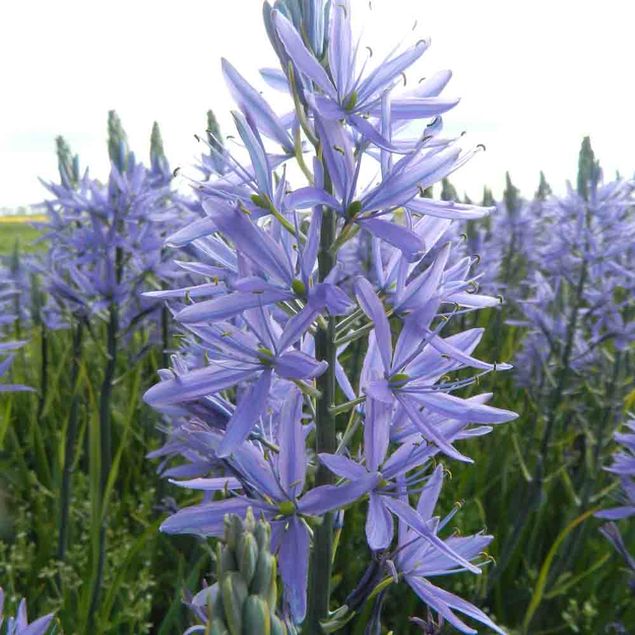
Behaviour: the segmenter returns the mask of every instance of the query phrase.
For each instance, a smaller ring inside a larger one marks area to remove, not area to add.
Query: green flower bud
[[[225,611],[225,619],[231,635],[242,635],[242,621],[243,605],[248,596],[248,587],[239,572],[231,572],[226,574],[221,583],[220,587],[223,598],[223,603]]]
[[[251,588],[251,592],[259,595],[265,599],[270,599],[272,587],[275,587],[275,580],[276,566],[275,559],[268,551],[261,551],[259,555],[255,574],[252,580]]]
[[[238,568],[248,586],[250,585],[254,576],[258,559],[258,546],[255,537],[250,533],[244,533],[239,542],[238,557]]]
[[[346,212],[347,217],[352,219],[358,215],[362,210],[362,203],[359,201],[353,201],[349,206]]]
[[[344,106],[345,110],[349,112],[353,110],[357,104],[358,96],[357,92],[353,91],[350,95]]]
[[[256,194],[251,196],[252,202],[257,206],[263,209],[270,209],[270,202],[267,197]]]
[[[291,287],[294,293],[299,296],[304,297],[307,291],[306,286],[302,281],[298,279],[294,279],[292,282]]]
[[[267,603],[260,597],[256,595],[252,595],[247,598],[245,604],[243,618],[243,622],[244,626],[243,631],[244,635],[252,634],[266,635],[270,635],[271,631],[271,617]]]
[[[230,635],[229,631],[226,628],[222,620],[218,619],[214,619],[211,624],[210,635]]]
[[[404,373],[397,373],[389,378],[389,383],[393,385],[397,385],[406,383],[409,379],[408,375]]]
[[[281,515],[286,516],[290,516],[294,514],[296,510],[295,504],[291,501],[284,501],[279,504],[278,508]]]
[[[271,635],[288,635],[287,629],[283,622],[276,616],[274,615],[271,620]]]
[[[235,552],[226,547],[221,550],[221,569],[225,572],[234,571],[238,571],[238,564],[235,557]]]
[[[256,526],[254,533],[256,539],[260,550],[268,551],[270,547],[271,532],[268,523],[260,521]]]
[[[243,521],[238,515],[229,515],[225,517],[225,537],[224,544],[218,544],[216,550],[217,579],[219,591],[215,597],[206,631],[210,635],[291,635],[288,627],[276,615],[278,598],[277,581],[277,560],[270,550],[271,528],[264,519],[257,520],[250,508]]]
[[[237,515],[229,515],[225,517],[225,543],[228,548],[232,550],[235,550],[237,546],[239,538],[243,532],[243,523],[241,518]]]

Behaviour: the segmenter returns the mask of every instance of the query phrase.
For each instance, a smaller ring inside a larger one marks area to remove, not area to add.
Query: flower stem
[[[310,635],[319,635],[323,632],[319,621],[327,619],[329,612],[330,586],[333,546],[333,515],[329,512],[315,531],[310,566],[311,571],[308,595],[308,609],[306,621],[306,633]],[[316,438],[316,452],[335,453],[337,443],[336,434],[336,414],[332,411],[335,401],[335,365],[337,350],[335,343],[336,320],[332,316],[327,319],[327,329],[320,328],[316,336],[316,359],[328,362],[328,369],[318,380],[317,385],[321,394],[317,401]],[[334,210],[325,210],[321,230],[320,251],[318,257],[319,277],[323,281],[335,266],[335,257],[330,250],[336,235],[336,216]],[[326,467],[320,464],[316,478],[316,486],[334,483],[334,477]]]
[[[37,420],[40,422],[45,407],[48,394],[48,367],[49,357],[48,330],[46,325],[43,320],[40,326],[40,393],[38,403]]]
[[[60,499],[60,514],[58,540],[58,560],[63,561],[65,557],[68,539],[68,524],[70,504],[71,482],[72,467],[79,424],[78,411],[79,404],[78,383],[82,345],[83,325],[79,320],[73,332],[71,371],[71,381],[72,395],[69,407],[69,413],[64,452],[64,459]]]
[[[106,544],[107,506],[106,495],[112,462],[112,418],[111,408],[112,394],[116,368],[120,322],[119,306],[114,296],[110,303],[106,337],[107,360],[101,387],[99,406],[100,462],[100,524],[99,528],[96,566],[93,578],[93,583],[89,613],[89,625],[93,627],[101,596],[106,557]],[[115,278],[118,286],[123,279],[124,259],[122,248],[117,248],[115,252]]]

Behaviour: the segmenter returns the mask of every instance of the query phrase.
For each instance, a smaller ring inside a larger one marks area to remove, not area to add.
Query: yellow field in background
[[[47,220],[47,216],[44,214],[31,215],[29,214],[24,214],[22,215],[0,215],[0,223],[21,223],[38,222],[42,222]]]

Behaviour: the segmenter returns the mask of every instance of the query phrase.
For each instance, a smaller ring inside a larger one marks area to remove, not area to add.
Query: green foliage
[[[0,580],[10,598],[28,597],[30,615],[40,615],[54,610],[65,635],[104,634],[180,633],[186,628],[187,616],[182,606],[183,589],[196,589],[209,554],[200,552],[194,539],[164,537],[158,530],[165,513],[157,493],[158,478],[154,466],[144,455],[160,443],[154,415],[141,403],[141,395],[153,378],[161,356],[155,351],[141,357],[137,354],[148,345],[142,334],[132,339],[117,361],[112,424],[114,457],[106,500],[107,516],[97,486],[99,475],[89,469],[92,433],[96,419],[96,402],[104,353],[99,344],[102,329],[98,326],[91,337],[85,337],[77,388],[79,396],[79,431],[73,452],[68,548],[62,560],[58,552],[58,534],[61,505],[60,497],[69,415],[69,403],[73,390],[70,371],[71,332],[48,332],[49,358],[47,397],[40,413],[38,393],[5,393],[0,402]],[[38,387],[41,359],[41,330],[23,333],[31,341],[16,358],[10,379]],[[92,627],[87,627],[91,582],[94,575],[97,539],[101,526],[105,529],[107,547],[100,602]],[[169,490],[166,494],[177,499],[182,492]]]
[[[458,201],[459,199],[458,193],[447,177],[442,180],[442,184],[441,199],[445,201]]]
[[[31,253],[43,250],[43,245],[34,243],[41,235],[40,230],[31,226],[29,217],[21,217],[15,220],[11,216],[4,219],[0,219],[0,256],[7,256],[13,253],[18,244],[21,253]]]
[[[593,430],[564,423],[573,403],[586,406],[591,422],[603,413],[592,392],[564,395],[557,431],[542,461],[546,471],[539,497],[533,482],[544,423],[528,395],[514,386],[513,371],[483,378],[477,389],[496,392],[498,405],[520,411],[521,418],[490,436],[471,440],[470,454],[480,467],[477,471],[453,464],[451,487],[447,487],[440,511],[449,511],[458,500],[466,503],[446,531],[468,533],[484,529],[497,537],[489,550],[495,562],[479,577],[464,575],[445,579],[441,585],[491,611],[499,623],[518,635],[551,632],[600,633],[608,623],[635,624],[635,607],[620,560],[597,530],[600,522],[588,516],[559,540],[560,534],[587,510],[602,505],[612,494],[612,478],[600,469],[592,470]],[[30,613],[37,616],[54,609],[65,634],[85,634],[85,610],[93,567],[95,496],[91,490],[88,454],[103,357],[102,349],[87,335],[79,377],[80,425],[73,464],[68,551],[63,561],[58,558],[57,541],[61,483],[71,385],[69,367],[72,344],[70,332],[49,333],[49,389],[43,411],[38,418],[38,394],[3,394],[0,408],[0,579],[10,597],[28,596]],[[102,598],[94,633],[101,634],[181,633],[190,619],[182,605],[183,589],[196,590],[214,555],[205,544],[186,537],[164,537],[157,529],[165,514],[157,494],[158,478],[145,453],[159,444],[155,417],[140,401],[140,395],[152,379],[161,357],[157,350],[136,359],[147,343],[140,334],[120,352],[113,402],[113,476],[108,505],[107,546]],[[365,509],[348,510],[334,565],[334,606],[342,605],[361,577],[368,553],[364,538]],[[426,617],[420,601],[403,585],[392,585],[387,591],[383,616],[386,627],[401,635],[418,633],[409,616]],[[512,359],[524,333],[499,319],[497,310],[482,312],[476,325],[488,327],[482,351],[500,350],[499,359]],[[16,358],[12,380],[39,385],[40,333],[24,333],[32,341]],[[238,558],[240,539],[233,537],[222,547],[219,562],[236,562],[223,575],[227,593],[240,596],[240,585],[230,571],[248,577],[250,558]],[[358,618],[339,632],[362,635],[373,606],[369,604]],[[251,599],[248,619],[261,619],[262,604]],[[590,482],[589,507],[584,507],[578,492]],[[527,629],[522,630],[533,597],[539,598]],[[176,498],[185,494],[173,487],[166,493]],[[355,357],[364,355],[353,346],[346,354]],[[614,449],[608,443],[601,452],[604,458]],[[635,533],[624,535],[630,545]],[[261,598],[271,597],[271,588]]]

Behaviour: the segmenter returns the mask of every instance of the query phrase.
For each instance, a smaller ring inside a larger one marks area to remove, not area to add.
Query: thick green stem
[[[70,505],[72,468],[79,425],[79,419],[78,415],[79,405],[78,382],[82,347],[83,325],[80,320],[74,329],[73,334],[71,369],[71,383],[72,395],[69,407],[69,415],[66,435],[60,501],[60,512],[58,542],[58,560],[64,560],[68,541],[68,525]]]
[[[119,313],[117,305],[113,302],[110,307],[107,329],[107,361],[101,388],[99,406],[100,455],[101,453],[100,478],[101,512],[100,517],[101,524],[98,537],[98,556],[93,577],[93,584],[89,614],[89,625],[93,625],[99,605],[105,565],[106,535],[107,512],[104,508],[106,501],[104,500],[112,462],[112,426],[111,409],[112,391],[116,368],[117,345],[119,326]]]
[[[330,584],[333,554],[333,514],[327,514],[315,531],[311,556],[308,604],[305,632],[310,635],[321,635],[322,630],[320,622],[329,616]],[[336,318],[328,317],[326,328],[320,328],[316,335],[316,359],[328,362],[328,369],[318,380],[318,388],[321,394],[317,401],[316,416],[316,452],[334,453],[337,446],[336,431],[336,416],[331,409],[335,402],[335,365],[337,350],[335,343]],[[318,258],[319,279],[323,281],[335,266],[335,257],[330,250],[335,238],[336,230],[336,214],[331,210],[325,210],[322,224],[320,250]],[[316,475],[316,486],[334,483],[334,475],[321,464]]]
[[[119,311],[116,303],[111,303],[107,328],[107,359],[100,393],[99,410],[99,416],[101,448],[101,489],[102,495],[106,488],[112,461],[112,438],[111,405],[113,385],[116,370],[117,344],[119,325]]]
[[[105,495],[108,484],[112,462],[112,425],[111,406],[113,387],[116,370],[120,321],[119,308],[116,300],[112,299],[110,303],[106,337],[106,344],[107,360],[100,392],[99,409],[100,455],[100,524],[98,539],[98,556],[94,573],[89,614],[89,626],[93,626],[99,605],[104,574],[106,555],[106,535],[107,515]],[[118,285],[123,278],[124,256],[122,249],[117,247],[115,259],[115,272]]]
[[[37,418],[39,421],[43,414],[48,394],[48,367],[49,357],[48,334],[48,329],[43,321],[40,325],[40,351],[41,355],[40,360],[40,389]]]

